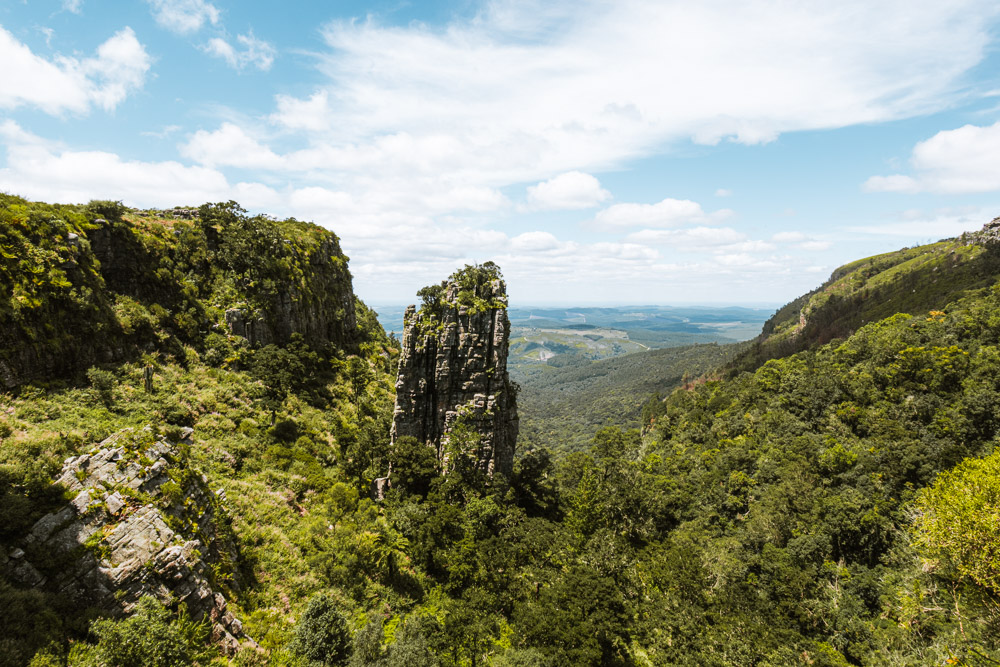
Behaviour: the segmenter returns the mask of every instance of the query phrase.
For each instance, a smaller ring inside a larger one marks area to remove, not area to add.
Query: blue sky
[[[372,303],[401,303],[466,262],[492,260],[502,265],[514,303],[780,304],[820,284],[836,266],[858,258],[976,229],[1000,213],[1000,66],[997,3],[980,1],[690,2],[623,0],[619,2],[277,3],[182,0],[112,3],[93,0],[9,1],[0,13],[0,190],[43,201],[78,202],[110,197],[143,208],[235,199],[251,211],[313,220],[337,232],[350,259],[357,293]]]

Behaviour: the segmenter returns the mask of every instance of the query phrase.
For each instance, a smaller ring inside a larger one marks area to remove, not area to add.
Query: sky
[[[676,304],[780,305],[817,286],[844,262],[978,229],[1000,213],[1000,4],[993,0],[655,1],[261,2],[226,0],[150,0],[125,3],[93,0],[5,0],[0,9],[0,191],[61,204],[111,198],[142,209],[235,200],[251,212],[310,220],[336,232],[349,259],[356,293],[371,304],[411,303],[418,288],[439,281],[464,264],[492,260],[503,268],[512,304]]]

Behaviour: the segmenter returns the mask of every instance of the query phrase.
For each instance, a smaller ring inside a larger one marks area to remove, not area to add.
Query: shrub
[[[145,667],[152,664],[161,667],[184,667],[194,662],[207,634],[204,625],[191,623],[184,613],[178,619],[154,598],[146,595],[139,603],[134,614],[125,620],[102,619],[94,622],[90,630],[99,640],[95,651],[101,663],[118,667]]]
[[[94,389],[102,403],[107,407],[111,407],[114,402],[113,390],[115,385],[115,376],[110,372],[93,367],[88,370],[86,374],[92,388]]]
[[[351,637],[346,621],[339,611],[333,597],[320,593],[312,598],[296,627],[294,640],[288,645],[292,652],[324,667],[346,664],[350,653]]]

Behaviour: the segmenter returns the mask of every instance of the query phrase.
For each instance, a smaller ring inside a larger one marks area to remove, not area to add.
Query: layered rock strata
[[[82,607],[91,607],[113,616],[131,613],[143,596],[151,595],[168,605],[184,603],[194,620],[206,619],[211,624],[212,638],[231,654],[243,644],[254,645],[244,635],[241,623],[229,609],[225,598],[212,582],[224,577],[230,590],[239,588],[233,567],[239,555],[224,523],[219,497],[207,488],[204,478],[179,468],[174,444],[152,437],[151,432],[128,429],[107,439],[90,453],[67,460],[57,481],[72,498],[64,507],[39,519],[24,539],[10,551],[0,553],[0,565],[12,579],[26,586],[42,587],[70,599]]]
[[[509,380],[507,366],[510,326],[506,310],[507,300],[504,281],[497,279],[475,288],[474,299],[478,306],[459,305],[460,284],[447,282],[438,314],[425,307],[419,313],[412,304],[405,313],[402,346],[396,389],[396,399],[391,437],[394,443],[399,437],[410,436],[434,448],[443,468],[447,469],[448,443],[460,423],[474,436],[470,445],[478,468],[487,474],[511,475],[518,428],[515,384]]]

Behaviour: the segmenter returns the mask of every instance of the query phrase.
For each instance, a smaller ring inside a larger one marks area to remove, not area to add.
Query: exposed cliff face
[[[142,597],[150,594],[165,603],[184,602],[194,619],[206,619],[211,623],[213,640],[233,652],[244,639],[241,622],[228,610],[224,596],[213,585],[213,578],[224,577],[230,589],[239,589],[235,566],[238,555],[220,511],[220,499],[205,486],[204,480],[178,464],[177,445],[153,437],[150,431],[135,432],[130,429],[108,438],[89,454],[68,459],[57,482],[75,496],[63,508],[39,519],[25,538],[9,552],[0,552],[0,565],[12,579],[24,585],[49,589],[83,608],[92,607],[113,615],[130,613]]]
[[[225,314],[226,323],[232,333],[245,338],[253,345],[284,344],[293,333],[301,333],[310,344],[321,346],[329,341],[348,345],[353,341],[356,327],[351,277],[346,268],[346,261],[336,238],[331,235],[309,251],[289,250],[290,254],[302,265],[304,273],[312,278],[306,283],[285,280],[279,283],[262,308],[253,310],[246,307],[228,309]]]
[[[0,194],[0,293],[11,295],[0,300],[0,389],[13,389],[28,382],[70,377],[96,364],[122,361],[144,350],[179,355],[186,344],[200,349],[209,331],[243,337],[252,345],[284,344],[297,332],[315,349],[331,346],[352,351],[360,340],[351,277],[336,235],[317,226],[294,220],[280,221],[261,216],[250,218],[235,205],[215,205],[169,212],[133,211],[113,202],[87,206],[51,206]]]
[[[393,441],[404,436],[411,436],[434,448],[442,465],[447,463],[449,441],[461,424],[473,438],[465,438],[464,445],[473,447],[477,468],[488,474],[511,475],[518,428],[516,386],[508,378],[507,365],[510,326],[506,311],[505,285],[501,279],[495,279],[469,289],[457,282],[447,283],[440,303],[422,308],[420,312],[410,305],[405,315],[392,434]],[[464,300],[472,301],[468,306],[459,303]]]

